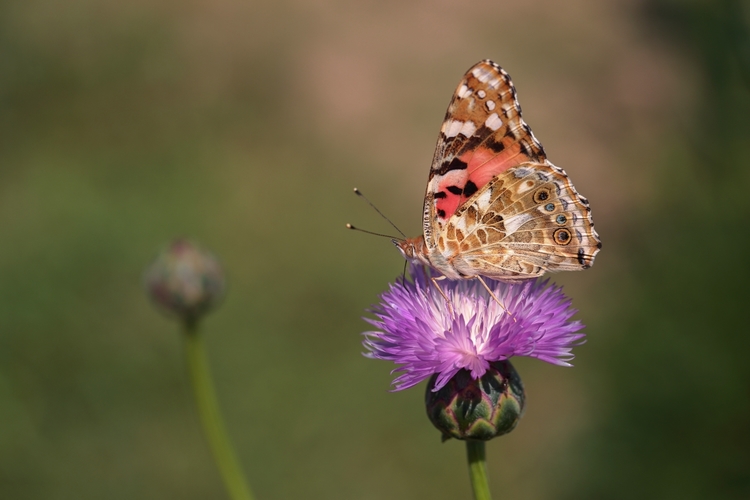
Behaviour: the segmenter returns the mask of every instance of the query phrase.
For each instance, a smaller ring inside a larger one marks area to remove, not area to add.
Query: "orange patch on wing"
[[[452,216],[460,206],[468,200],[467,196],[450,192],[447,188],[454,186],[463,190],[469,181],[473,182],[478,191],[494,178],[510,168],[528,160],[526,156],[520,153],[520,147],[516,144],[508,146],[499,154],[488,148],[481,147],[463,154],[458,158],[469,166],[464,170],[455,170],[447,173],[438,186],[438,191],[445,193],[445,197],[436,200],[436,216],[445,221]]]
[[[468,180],[472,181],[479,189],[485,186],[490,180],[514,166],[519,165],[522,161],[526,160],[525,156],[520,154],[520,146],[515,145],[505,149],[499,154],[487,148],[481,147],[473,151],[467,152],[459,158],[468,164]]]
[[[436,214],[438,218],[446,220],[452,216],[460,205],[466,199],[461,195],[451,193],[446,189],[450,186],[456,185],[455,182],[455,177],[453,180],[447,179],[443,180],[439,186],[439,191],[446,193],[446,197],[441,199],[437,199],[436,204]],[[465,176],[462,180],[461,185],[465,184]]]

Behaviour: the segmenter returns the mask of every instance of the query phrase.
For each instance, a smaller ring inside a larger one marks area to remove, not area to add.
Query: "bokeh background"
[[[555,163],[565,168],[591,204],[604,247],[591,271],[553,276],[571,296],[589,335],[571,370],[521,358],[516,364],[526,384],[528,408],[516,431],[488,445],[491,485],[498,499],[750,499],[750,395],[747,191],[750,186],[750,9],[747,2],[701,0],[531,1],[413,1],[67,0],[10,0],[0,3],[0,499],[193,499],[226,497],[198,423],[186,375],[178,326],[152,308],[142,292],[141,271],[172,237],[187,235],[220,255],[229,279],[229,295],[204,324],[212,367],[228,426],[258,499],[365,499],[470,498],[463,444],[441,440],[424,416],[422,386],[389,394],[390,365],[360,356],[364,311],[402,270],[402,260],[389,241],[344,230],[345,222],[389,232],[387,224],[350,192],[357,185],[409,235],[419,234],[424,183],[444,110],[464,70],[482,58],[493,58],[512,74],[527,120]]]

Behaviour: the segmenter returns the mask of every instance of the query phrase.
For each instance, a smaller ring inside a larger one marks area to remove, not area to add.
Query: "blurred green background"
[[[464,70],[482,58],[493,58],[512,74],[528,121],[555,164],[564,167],[590,201],[604,247],[591,271],[553,276],[572,297],[589,335],[571,370],[521,358],[516,364],[526,384],[528,410],[515,432],[488,444],[490,483],[498,499],[750,499],[750,345],[747,322],[749,234],[743,212],[750,183],[750,8],[746,2],[697,0],[468,2],[170,0],[118,2],[103,0],[7,0],[0,7],[0,499],[198,499],[226,497],[194,411],[177,325],[152,309],[141,288],[141,271],[173,236],[192,237],[221,256],[230,284],[225,303],[204,322],[212,367],[229,430],[259,500],[470,498],[463,444],[442,442],[423,414],[423,387],[389,394],[390,365],[360,356],[364,311],[402,270],[402,259],[388,241],[345,231],[345,222],[388,232],[386,224],[350,192],[357,185],[410,236],[420,232],[421,202],[432,152],[445,108]]]

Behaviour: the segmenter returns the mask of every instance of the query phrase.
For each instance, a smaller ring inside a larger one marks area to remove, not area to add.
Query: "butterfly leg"
[[[516,318],[512,314],[496,296],[490,288],[482,278],[481,276],[475,276],[482,284],[489,294],[501,307],[504,311],[512,317],[514,322],[517,322]]]
[[[439,285],[437,280],[441,280],[445,279],[445,276],[441,276],[437,277],[432,277],[430,278],[432,282],[442,296],[445,300],[448,305],[451,314],[453,314],[453,309],[452,304],[447,296],[443,291]]]

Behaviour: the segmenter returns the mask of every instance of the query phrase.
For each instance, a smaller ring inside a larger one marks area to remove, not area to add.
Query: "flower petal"
[[[572,348],[584,342],[583,323],[570,319],[576,312],[560,287],[548,286],[548,280],[531,280],[514,285],[484,278],[489,288],[502,301],[503,307],[492,298],[478,280],[440,280],[440,290],[430,279],[430,270],[413,263],[410,267],[411,280],[398,280],[382,294],[380,303],[369,310],[376,318],[365,318],[376,330],[364,332],[365,357],[392,361],[399,366],[393,371],[399,375],[393,381],[394,390],[400,390],[413,386],[434,374],[438,374],[435,386],[437,391],[460,370],[465,368],[475,380],[485,374],[491,362],[508,359],[513,356],[528,356],[561,366],[570,366]]]

